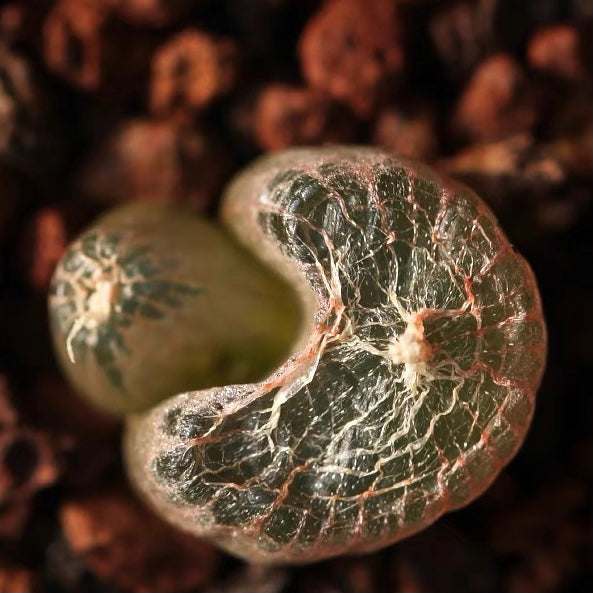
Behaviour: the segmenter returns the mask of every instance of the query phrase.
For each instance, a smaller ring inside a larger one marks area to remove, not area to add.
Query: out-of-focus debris
[[[439,3],[429,21],[429,29],[431,38],[441,60],[445,66],[450,77],[454,79],[460,79],[467,75],[484,55],[492,44],[494,14],[497,1],[489,0],[459,0],[453,2]]]
[[[86,0],[58,0],[47,17],[44,26],[44,54],[48,67],[71,83],[87,90],[96,90],[101,82],[104,57],[104,44],[101,38],[101,33],[106,19],[106,15],[100,4]]]
[[[540,30],[530,39],[528,47],[528,56],[529,64],[535,69],[551,75],[557,76],[571,80],[579,80],[585,76],[585,67],[581,60],[579,40],[579,33],[575,27],[568,25],[554,25]]]
[[[20,186],[17,179],[9,168],[0,164],[0,193],[3,197],[0,201],[0,240],[2,240],[5,231],[9,226],[18,202],[20,191]]]
[[[15,427],[18,421],[18,415],[12,403],[10,389],[7,377],[0,373],[0,429],[5,430]]]
[[[280,593],[284,591],[289,582],[289,574],[288,569],[282,567],[248,564],[231,577],[227,579],[222,583],[218,583],[212,587],[207,588],[203,593],[244,593],[247,591],[250,593]]]
[[[512,563],[512,568],[506,581],[504,590],[510,593],[521,591],[528,593],[551,593],[558,590],[559,584],[571,577],[590,548],[590,528],[586,515],[586,506],[589,495],[580,482],[568,479],[547,487],[535,497],[520,503],[512,510],[505,509],[505,512],[491,518],[491,529],[493,545],[498,552],[507,556]]]
[[[199,3],[200,0],[98,0],[120,17],[135,25],[164,26],[179,20],[187,14],[193,6]]]
[[[55,483],[61,470],[56,451],[54,440],[44,431],[24,426],[20,422],[19,415],[14,405],[12,393],[7,376],[0,373],[0,539],[15,540],[22,536],[31,512],[31,501],[37,492]],[[8,591],[0,586],[0,591]]]
[[[542,150],[529,135],[515,135],[496,142],[473,145],[461,151],[450,159],[443,160],[439,164],[439,168],[447,174],[457,176],[504,178],[508,184],[510,179],[514,184],[543,183],[557,185],[565,180],[565,172],[560,162],[551,155]]]
[[[310,85],[351,106],[360,116],[368,116],[397,76],[403,71],[405,59],[402,44],[402,30],[398,17],[398,4],[392,0],[328,0],[310,20],[303,31],[299,46],[302,70],[305,78]]]
[[[404,541],[397,547],[392,550],[390,566],[394,567],[389,576],[391,589],[403,593],[416,592],[447,593],[454,590],[476,593],[493,593],[496,589],[496,575],[494,567],[485,547],[480,542],[469,539],[466,535],[446,524],[440,523],[410,539]],[[425,566],[431,566],[432,570],[426,571]]]
[[[374,143],[402,156],[427,162],[432,160],[437,153],[438,143],[434,112],[428,109],[418,108],[411,110],[392,107],[384,110],[380,113],[375,124],[374,135]]]
[[[51,373],[39,373],[28,395],[32,408],[43,411],[38,420],[42,420],[49,430],[62,436],[67,445],[63,449],[61,457],[65,465],[61,481],[68,487],[79,489],[99,488],[119,468],[120,430],[119,422],[115,418],[94,409],[60,377]]]
[[[0,561],[0,593],[34,593],[38,590],[36,580],[32,572],[23,567]]]
[[[57,208],[44,208],[36,213],[25,232],[25,239],[26,245],[24,246],[26,275],[31,285],[39,292],[45,294],[48,289],[55,266],[66,249],[68,239],[63,215]]]
[[[31,501],[27,501],[20,503],[16,503],[4,505],[0,505],[0,541],[16,541],[22,538],[30,518],[32,507]]]
[[[0,505],[15,502],[19,503],[31,497],[38,491],[54,483],[59,474],[59,465],[51,438],[46,434],[38,430],[24,427],[12,427],[7,429],[3,429],[0,434]]]
[[[50,7],[52,0],[9,0],[2,3],[0,7],[0,38],[6,44],[10,46],[18,44],[31,44],[38,50],[41,35],[42,25],[46,15]]]
[[[556,139],[543,146],[544,150],[555,156],[570,173],[584,177],[591,174],[593,170],[593,126],[590,124],[582,129],[581,133]]]
[[[101,91],[105,97],[120,99],[141,93],[148,77],[150,55],[156,43],[155,37],[141,29],[127,27],[113,19],[103,3],[92,0],[58,0],[48,13],[43,26],[43,55],[48,68],[69,83],[85,91]]]
[[[51,101],[40,85],[34,69],[24,56],[6,47],[0,41],[0,163],[20,169],[29,174],[43,173],[54,168],[59,160],[62,149],[62,138],[55,138],[57,127],[51,112]]]
[[[230,38],[218,37],[194,29],[178,33],[157,50],[153,58],[150,88],[150,108],[156,115],[177,114],[190,114],[205,107],[218,97],[228,92],[234,83],[236,74],[237,50],[235,43]]]
[[[337,143],[346,143],[354,138],[357,123],[347,109],[333,101],[325,95],[314,90],[283,85],[271,85],[263,90],[256,104],[254,116],[254,131],[257,142],[263,149],[271,151],[298,145]]]
[[[530,132],[537,121],[538,113],[538,95],[535,88],[530,84],[520,64],[508,54],[497,54],[483,61],[474,73],[460,96],[453,118],[453,127],[456,133],[475,142],[484,142],[502,139],[515,134]]]
[[[531,136],[519,135],[496,142],[472,146],[463,150],[452,158],[441,161],[437,167],[446,174],[457,178],[471,186],[493,206],[498,215],[507,220],[510,229],[515,223],[522,227],[528,224],[529,232],[523,232],[523,238],[527,241],[529,236],[535,239],[545,232],[562,230],[567,228],[583,214],[591,203],[591,195],[577,191],[559,191],[573,179],[575,174],[580,174],[587,158],[586,146],[588,140],[582,139],[582,147],[573,139],[560,139],[548,144],[536,144]],[[590,147],[591,136],[589,131],[588,138]]]
[[[157,121],[146,119],[133,119],[122,122],[103,143],[93,152],[82,168],[79,184],[83,193],[103,202],[109,203],[138,200],[147,201],[161,201],[182,203],[196,209],[204,209],[216,198],[226,178],[228,161],[219,143],[207,133],[196,127],[179,126],[169,121]]]
[[[185,591],[203,586],[211,580],[216,572],[219,559],[218,552],[209,544],[183,533],[164,523],[151,514],[135,499],[123,490],[100,492],[87,496],[75,498],[64,503],[60,512],[60,520],[64,534],[72,551],[83,558],[88,567],[101,579],[118,587],[135,592],[158,591]]]

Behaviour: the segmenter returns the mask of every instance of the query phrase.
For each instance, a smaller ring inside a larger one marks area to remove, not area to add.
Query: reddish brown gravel
[[[218,97],[225,94],[232,88],[236,74],[237,51],[235,43],[227,38],[213,36],[197,30],[187,30],[178,34],[156,50],[152,63],[150,90],[150,107],[155,114],[160,115],[197,111],[205,107]]]
[[[270,85],[263,90],[259,97],[255,108],[254,121],[254,135],[260,147],[268,151],[278,150],[296,145],[315,144],[347,143],[356,137],[357,122],[347,109],[333,101],[325,95],[315,90],[284,85]]]
[[[458,102],[452,124],[458,132],[476,142],[482,142],[500,139],[511,135],[529,131],[535,124],[538,116],[535,89],[529,85],[522,67],[513,57],[505,54],[497,54],[484,61],[472,75]]]
[[[582,61],[580,51],[580,35],[576,28],[568,25],[559,25],[546,28],[539,31],[530,39],[528,47],[528,61],[533,68],[551,75],[569,79],[582,79],[585,75],[585,65]]]
[[[79,182],[81,191],[98,201],[113,203],[135,200],[177,202],[199,209],[211,203],[221,190],[227,171],[227,158],[216,139],[198,127],[179,126],[172,122],[147,119],[134,119],[124,121],[112,130],[112,134],[90,153],[88,161],[82,164]]]
[[[6,593],[13,592],[33,593],[39,590],[36,585],[33,573],[25,568],[19,566],[9,565],[3,565],[0,561],[0,592]]]
[[[62,506],[60,512],[60,522],[70,548],[104,581],[133,592],[156,591],[188,591],[196,588],[211,580],[218,567],[218,555],[211,545],[184,534],[164,523],[151,514],[135,499],[122,489],[68,500]]]
[[[135,25],[163,26],[179,20],[187,15],[193,5],[200,2],[197,0],[97,0],[103,5],[121,18]]]
[[[404,66],[404,54],[402,46],[402,28],[398,19],[398,5],[394,0],[376,0],[370,3],[363,0],[328,0],[311,19],[303,31],[299,47],[303,75],[312,87],[326,92],[331,96],[348,104],[361,115],[367,116]]]

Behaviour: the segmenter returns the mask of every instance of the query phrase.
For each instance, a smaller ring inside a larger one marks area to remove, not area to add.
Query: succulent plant
[[[139,492],[163,516],[185,530],[210,539],[234,554],[260,562],[308,562],[339,554],[370,551],[421,530],[445,512],[463,506],[481,494],[517,450],[528,428],[545,361],[546,333],[536,282],[529,266],[506,239],[489,209],[471,190],[444,179],[426,167],[369,147],[293,149],[261,159],[234,179],[223,200],[222,220],[240,246],[205,222],[166,208],[146,205],[110,214],[75,242],[56,272],[50,303],[55,340],[62,363],[79,389],[104,406],[129,414],[125,447],[128,471]]]
[[[221,230],[206,221],[171,205],[134,203],[113,210],[99,220],[70,245],[55,272],[50,289],[50,319],[58,358],[73,384],[96,405],[108,411],[121,414],[144,410],[169,396],[186,390],[258,379],[285,355],[299,322],[298,303],[285,283],[247,254]]]

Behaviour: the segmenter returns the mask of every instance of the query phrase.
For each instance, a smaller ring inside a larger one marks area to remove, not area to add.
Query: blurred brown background
[[[210,592],[309,593],[587,593],[593,590],[592,508],[593,456],[593,295],[592,118],[593,4],[588,0],[17,0],[0,2],[0,592],[32,591],[78,593],[196,591]],[[120,425],[86,407],[61,379],[49,347],[45,302],[51,273],[66,244],[97,214],[115,203],[134,200],[168,200],[214,215],[221,189],[237,169],[259,154],[296,144],[372,143],[429,163],[471,185],[491,204],[514,243],[532,264],[540,283],[550,334],[549,362],[531,431],[521,451],[486,494],[466,509],[447,516],[419,535],[370,556],[340,559],[298,568],[251,568],[171,529],[149,515],[126,489],[119,454]]]

